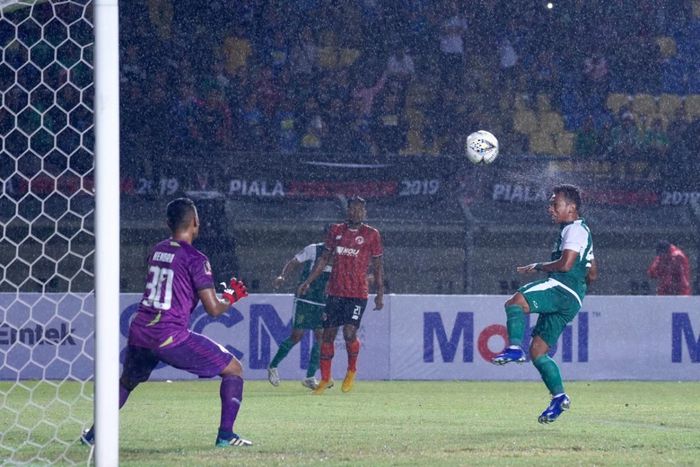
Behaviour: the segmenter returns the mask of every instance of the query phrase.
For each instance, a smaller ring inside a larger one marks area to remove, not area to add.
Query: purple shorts
[[[223,347],[207,337],[190,331],[188,338],[180,344],[170,347],[152,349],[130,345],[127,348],[123,374],[130,382],[139,383],[147,381],[156,365],[161,361],[175,368],[183,370],[203,378],[209,378],[219,375],[235,357]]]

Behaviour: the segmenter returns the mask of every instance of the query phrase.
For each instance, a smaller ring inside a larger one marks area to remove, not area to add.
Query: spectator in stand
[[[332,153],[341,154],[349,151],[351,143],[351,136],[353,125],[352,114],[342,99],[336,97],[331,100],[328,106],[322,109],[324,117],[324,121],[328,124],[326,133],[334,136],[328,139],[324,150]]]
[[[643,145],[645,151],[645,155],[648,160],[656,164],[662,164],[664,165],[668,163],[670,144],[668,136],[663,127],[663,120],[658,117],[654,117],[650,126],[650,127],[645,130]]]
[[[349,71],[347,68],[343,68],[333,75],[329,75],[329,93],[327,101],[323,102],[319,102],[319,104],[322,108],[330,104],[331,100],[338,98],[344,103],[348,103],[352,100],[353,92],[353,87],[350,81]]]
[[[240,139],[238,143],[238,148],[245,151],[255,151],[263,148],[265,142],[269,140],[267,137],[267,119],[258,103],[256,93],[251,93],[247,98],[241,112],[239,120],[242,126],[240,130]]]
[[[194,121],[193,131],[193,135],[198,146],[208,152],[231,148],[233,144],[233,126],[232,113],[222,92],[216,89],[211,89],[207,94],[202,104],[198,109],[197,116]]]
[[[405,45],[394,45],[394,52],[389,57],[387,61],[386,74],[391,78],[403,83],[407,83],[415,76],[415,67],[414,62]]]
[[[276,82],[273,75],[271,67],[263,67],[257,75],[254,81],[253,93],[257,94],[257,100],[261,109],[268,119],[273,119],[279,105],[283,98],[283,94]]]
[[[546,93],[552,95],[552,99],[556,101],[560,100],[558,94],[561,89],[559,70],[556,59],[552,50],[546,49],[538,53],[530,72],[530,83],[533,93]]]
[[[383,97],[374,128],[374,140],[376,141],[379,153],[384,155],[391,154],[396,155],[405,144],[407,127],[402,114],[398,105],[399,97],[396,93],[388,93]]]
[[[596,102],[603,102],[609,91],[610,83],[610,72],[607,59],[603,52],[602,48],[594,48],[590,54],[583,60],[582,69],[582,82],[583,94],[595,96]]]
[[[502,87],[507,90],[513,88],[517,82],[518,76],[520,71],[519,64],[520,57],[516,50],[515,39],[510,37],[507,30],[498,43],[499,67],[499,80]],[[514,30],[514,26],[510,26],[510,30]],[[509,25],[513,23],[512,20]]]
[[[636,159],[640,156],[640,152],[643,136],[635,121],[635,115],[631,112],[626,110],[622,112],[619,120],[612,125],[611,132],[611,153],[610,155],[613,161],[628,161]]]
[[[278,30],[273,33],[273,36],[270,42],[265,48],[265,61],[271,68],[276,77],[289,65],[291,49],[289,45],[288,40],[283,31]]]
[[[298,121],[295,109],[294,102],[291,98],[286,98],[281,104],[275,116],[274,123],[277,134],[278,151],[284,154],[292,154],[296,152],[298,148],[299,139],[298,130]]]
[[[691,295],[690,276],[690,269],[688,257],[680,248],[666,240],[662,240],[658,242],[656,249],[656,255],[648,269],[647,273],[650,278],[657,280],[657,295]]]
[[[148,74],[146,70],[140,65],[144,62],[140,59],[141,49],[134,44],[128,44],[125,49],[122,62],[120,68],[120,85],[124,87],[129,85],[134,86],[140,86],[147,80]]]
[[[428,20],[428,7],[425,6],[421,8],[411,8],[403,10],[404,20],[399,24],[403,27],[402,38],[404,43],[409,44],[418,57],[432,52],[431,45],[431,37],[432,35],[431,26]]]
[[[325,140],[327,133],[327,126],[318,104],[315,98],[309,97],[304,105],[303,117],[305,121],[305,131],[301,139],[300,145],[302,150],[310,152],[318,152],[323,149]]]
[[[252,45],[246,34],[245,29],[241,26],[235,23],[232,33],[223,40],[223,54],[226,70],[229,75],[234,76],[240,74],[245,73],[248,65],[248,59],[253,53]]]
[[[597,156],[600,151],[598,140],[598,134],[595,127],[593,116],[589,114],[584,120],[582,126],[576,132],[574,143],[574,155],[583,159],[590,159]]]
[[[684,185],[685,180],[689,177],[692,177],[691,161],[695,159],[695,154],[692,148],[690,134],[691,127],[686,117],[684,106],[682,104],[676,111],[670,120],[667,128],[667,132],[669,143],[673,149],[669,154],[668,160],[664,167],[662,175],[666,188],[673,190],[681,189]]]
[[[449,10],[445,18],[441,24],[441,29],[439,37],[442,69],[441,74],[443,85],[459,86],[462,82],[464,71],[464,48],[465,36],[468,29],[468,21],[460,10],[457,1],[450,1],[448,5]]]
[[[178,87],[178,97],[171,111],[173,118],[173,129],[174,144],[182,149],[183,153],[193,150],[195,146],[195,140],[197,116],[199,115],[203,102],[197,93],[194,84],[188,79],[181,81]]]
[[[291,66],[292,72],[296,75],[314,75],[318,69],[318,46],[311,27],[307,25],[302,28],[297,39],[293,45],[291,51]]]
[[[374,77],[370,74],[366,74],[362,75],[362,81],[360,85],[356,86],[353,90],[353,97],[357,112],[360,117],[369,118],[372,116],[373,105],[376,97],[383,89],[387,80],[387,75],[385,71],[381,76],[378,81],[374,82]]]
[[[405,98],[410,82],[414,79],[415,73],[415,67],[413,59],[409,54],[406,46],[398,44],[393,46],[394,52],[388,57],[386,68],[386,74],[389,79],[388,86],[392,91],[398,94],[399,101],[398,106],[402,110]]]

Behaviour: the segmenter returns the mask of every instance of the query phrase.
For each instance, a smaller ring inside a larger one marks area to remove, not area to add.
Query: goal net
[[[61,464],[85,464],[90,451],[77,442],[81,430],[91,424],[93,414],[94,318],[95,198],[93,192],[94,168],[93,61],[94,39],[91,1],[0,0],[0,93],[2,100],[0,114],[0,463]]]

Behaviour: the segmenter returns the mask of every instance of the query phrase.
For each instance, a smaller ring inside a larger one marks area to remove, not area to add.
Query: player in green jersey
[[[550,404],[538,418],[539,423],[549,423],[555,421],[562,412],[569,409],[571,401],[565,392],[558,364],[548,356],[549,347],[554,346],[566,326],[577,314],[582,304],[588,285],[597,278],[597,266],[594,258],[591,233],[584,219],[580,217],[581,197],[579,187],[563,184],[554,187],[549,202],[548,212],[554,223],[559,225],[560,231],[549,261],[517,267],[517,273],[529,274],[539,271],[547,273],[547,278],[528,283],[519,289],[505,304],[509,346],[493,359],[493,363],[501,365],[511,362],[523,363],[527,358],[521,346],[526,325],[526,313],[539,313],[536,324],[531,333],[532,337],[529,350],[530,358],[552,396]]]
[[[305,296],[294,298],[294,308],[293,329],[290,336],[281,343],[268,368],[268,379],[273,386],[279,386],[280,379],[277,367],[292,349],[303,337],[305,330],[313,330],[314,338],[307,371],[306,378],[302,381],[302,385],[313,390],[319,385],[314,375],[319,367],[320,351],[320,344],[322,336],[322,315],[325,308],[326,294],[326,284],[330,276],[331,266],[327,265],[322,274]],[[301,264],[305,264],[300,283],[306,280],[312,270],[317,260],[325,250],[324,243],[314,243],[306,246],[286,263],[280,275],[275,278],[273,285],[276,289],[285,281],[287,276]]]

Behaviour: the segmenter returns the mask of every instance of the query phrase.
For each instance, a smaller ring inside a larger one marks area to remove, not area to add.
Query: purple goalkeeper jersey
[[[146,288],[134,319],[131,324],[128,341],[130,345],[148,348],[162,348],[181,343],[188,337],[190,315],[199,301],[198,290],[214,287],[210,263],[205,255],[186,242],[168,239],[162,241],[155,246],[149,255]]]

